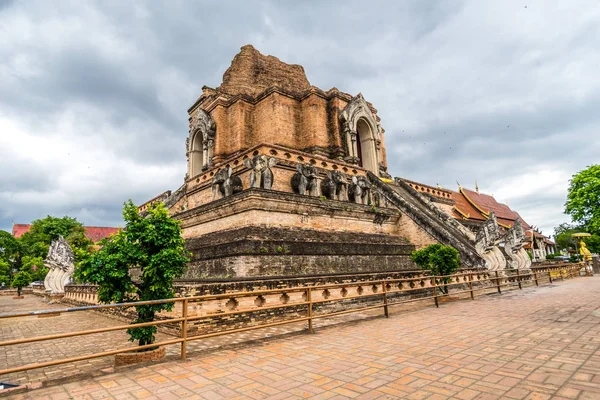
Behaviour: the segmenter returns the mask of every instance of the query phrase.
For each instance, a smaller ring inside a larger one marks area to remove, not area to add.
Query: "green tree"
[[[71,247],[75,256],[75,263],[76,267],[91,254],[93,242],[85,237],[85,229],[82,223],[73,218],[66,216],[60,218],[48,216],[47,217],[33,221],[30,230],[21,236],[20,241],[23,256],[44,259],[47,255],[50,243],[60,236],[64,237]]]
[[[411,260],[416,264],[423,269],[431,271],[432,275],[440,276],[441,275],[452,275],[460,266],[459,252],[451,246],[447,246],[440,244],[432,244],[424,248],[416,251],[411,254]],[[442,278],[441,281],[443,285],[439,287],[442,292],[447,294],[448,290],[446,285],[449,281],[449,278]]]
[[[29,273],[31,276],[33,281],[40,281],[44,279],[49,269],[44,266],[43,259],[40,257],[23,256],[22,259],[21,271]]]
[[[125,228],[102,242],[102,248],[82,263],[75,273],[78,280],[93,283],[99,285],[98,294],[99,301],[106,303],[154,300],[171,298],[174,296],[173,279],[182,274],[188,261],[184,240],[181,236],[181,228],[179,222],[169,217],[167,211],[161,203],[157,203],[148,210],[148,215],[144,217],[140,215],[136,206],[130,200],[124,205],[123,212]],[[153,322],[156,312],[172,310],[173,304],[160,304],[136,306],[137,318],[133,323]],[[140,346],[154,343],[156,326],[149,327],[133,328],[128,329],[131,341],[138,340]],[[133,281],[129,273],[130,268],[140,268],[140,281]]]
[[[600,165],[592,165],[574,175],[570,181],[568,192],[567,200],[565,204],[565,213],[571,216],[572,220],[576,223],[585,228],[587,232],[594,234],[600,234]]]
[[[10,264],[6,261],[2,259],[0,259],[0,286],[4,285],[9,286],[12,281],[12,273]]]
[[[554,228],[554,239],[558,250],[569,250],[574,251],[578,248],[579,238],[575,238],[571,236],[574,233],[591,233],[592,236],[583,238],[584,241],[587,245],[589,250],[593,253],[600,253],[600,235],[592,233],[584,226],[580,226],[564,223]]]
[[[26,272],[22,271],[18,273],[17,273],[14,278],[12,284],[12,286],[17,288],[18,294],[19,297],[21,294],[21,289],[26,286],[30,284],[32,281],[32,277]]]
[[[9,263],[12,268],[16,268],[19,260],[21,248],[19,241],[6,231],[0,230],[0,260],[4,260],[5,262]]]

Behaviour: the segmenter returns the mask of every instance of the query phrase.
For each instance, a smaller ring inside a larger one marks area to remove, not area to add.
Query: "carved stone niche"
[[[186,155],[188,162],[188,177],[194,177],[211,166],[214,152],[214,147],[216,128],[215,124],[210,114],[203,110],[198,108],[191,117],[190,130],[189,136],[186,141]]]
[[[340,119],[342,130],[342,141],[346,155],[344,161],[354,164],[361,164],[366,169],[379,176],[381,157],[380,151],[381,143],[381,128],[367,103],[359,92],[345,108],[340,115]]]
[[[243,162],[245,166],[251,170],[250,179],[250,188],[256,188],[271,189],[273,184],[274,178],[272,167],[277,164],[277,159],[273,157],[268,157],[264,155],[257,155],[252,158],[246,158]]]
[[[220,198],[226,197],[239,192],[243,191],[243,186],[241,178],[237,176],[233,175],[233,171],[231,167],[220,168],[215,174],[212,181],[212,200],[215,200],[218,194]]]
[[[292,175],[291,180],[291,185],[295,193],[303,195],[318,196],[318,182],[317,184],[318,173],[316,169],[313,165],[307,164],[298,163],[296,167],[296,172]]]

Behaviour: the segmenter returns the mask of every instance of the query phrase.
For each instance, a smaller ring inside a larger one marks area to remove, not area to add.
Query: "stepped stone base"
[[[309,229],[289,228],[276,228],[260,226],[252,226],[226,231],[218,232],[187,240],[187,246],[193,255],[187,271],[181,279],[196,279],[224,277],[285,276],[299,276],[313,274],[359,272],[371,272],[415,269],[414,264],[410,260],[410,255],[414,248],[407,240],[399,236],[380,234],[369,234],[354,232],[326,232]]]

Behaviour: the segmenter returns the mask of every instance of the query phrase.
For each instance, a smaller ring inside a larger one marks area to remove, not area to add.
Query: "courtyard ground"
[[[244,346],[192,353],[186,362],[172,360],[162,363],[120,369],[113,372],[17,394],[11,398],[51,399],[74,398],[88,399],[111,398],[125,399],[156,398],[214,399],[225,398],[283,399],[312,397],[323,398],[496,399],[500,398],[519,399],[600,399],[600,277],[582,277],[553,284],[510,291],[501,295],[488,295],[469,300],[442,303],[439,309],[428,307],[406,313],[391,308],[389,318],[372,318],[349,324],[317,328],[315,335],[302,334]],[[2,326],[2,334],[11,330]]]

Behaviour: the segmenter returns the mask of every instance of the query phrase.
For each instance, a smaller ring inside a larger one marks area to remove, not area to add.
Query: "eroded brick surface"
[[[110,374],[12,396],[16,398],[184,398],[188,399],[255,398],[282,399],[311,397],[373,399],[396,398],[429,399],[551,399],[600,399],[600,311],[598,301],[600,294],[600,277],[570,279],[553,285],[511,291],[502,295],[481,296],[474,301],[465,300],[443,303],[439,309],[428,307],[409,313],[391,309],[391,317],[366,320],[350,325],[317,329],[315,336],[308,334],[241,348],[215,351],[191,356],[187,362],[174,361],[125,369]]]

